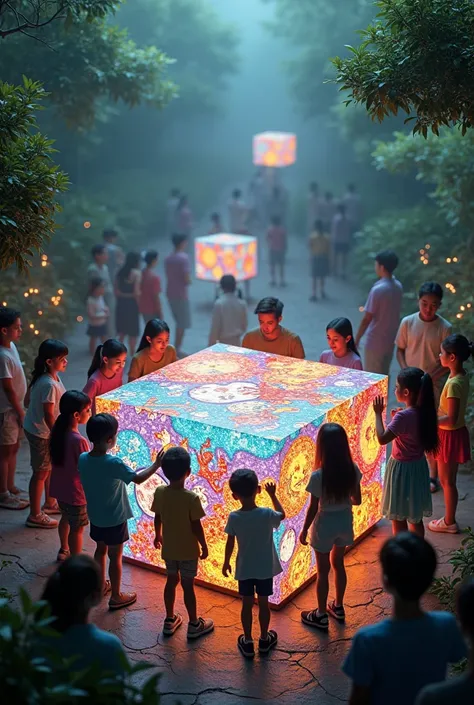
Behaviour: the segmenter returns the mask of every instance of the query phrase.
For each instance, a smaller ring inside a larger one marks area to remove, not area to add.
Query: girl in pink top
[[[82,392],[74,390],[64,392],[61,398],[59,408],[60,412],[52,429],[50,437],[50,452],[52,464],[52,469],[50,487],[51,496],[57,499],[61,512],[61,518],[58,528],[60,544],[57,560],[62,562],[71,555],[80,554],[82,550],[83,532],[84,528],[88,523],[86,500],[78,472],[78,461],[80,454],[90,450],[89,442],[79,433],[78,428],[80,424],[85,424],[91,416],[91,402],[88,396]]]
[[[379,443],[385,445],[393,441],[392,454],[388,462],[384,482],[382,509],[383,515],[392,521],[392,529],[394,534],[409,530],[424,537],[423,517],[432,515],[432,505],[429,481],[429,470],[425,453],[436,453],[439,444],[437,414],[431,377],[418,368],[408,367],[399,372],[395,389],[397,401],[406,405],[406,409],[399,409],[392,412],[392,420],[385,430],[383,418],[385,404],[383,397],[376,397],[373,405],[376,418],[376,432]]]
[[[115,339],[109,339],[97,347],[88,372],[88,380],[83,391],[90,398],[92,405],[92,415],[95,415],[96,409],[95,401],[96,397],[111,391],[122,386],[123,369],[126,363],[127,349],[123,343]]]

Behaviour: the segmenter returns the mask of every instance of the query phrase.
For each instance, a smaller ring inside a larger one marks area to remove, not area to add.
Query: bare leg
[[[456,481],[458,469],[458,463],[445,463],[441,461],[438,461],[439,478],[444,493],[445,509],[445,521],[448,526],[456,522],[456,512],[458,501],[458,492],[456,484]]]
[[[175,347],[178,353],[181,352],[181,348],[184,336],[185,330],[177,327],[176,329],[175,336]]]
[[[70,531],[70,527],[68,519],[65,515],[61,515],[61,518],[59,522],[58,529],[61,550],[65,552],[69,552],[69,542],[68,540]]]
[[[320,292],[321,298],[325,298],[325,278],[323,277],[321,277],[319,281],[320,281]]]
[[[316,278],[313,277],[312,280],[312,300],[316,300],[317,298],[317,282]]]
[[[83,542],[83,533],[84,527],[79,527],[73,530],[70,528],[68,540],[69,548],[71,555],[78,555],[82,552]]]
[[[0,445],[0,493],[3,494],[9,491],[10,478],[10,474],[12,462],[16,464],[16,455],[18,448],[18,444],[13,445]]]
[[[101,573],[101,580],[103,589],[105,588],[106,578],[106,571],[107,549],[107,545],[101,541],[96,543],[96,549],[94,555],[94,560],[98,563]]]
[[[176,573],[172,574],[168,574],[166,583],[164,591],[164,600],[166,612],[166,618],[171,620],[174,616],[174,609],[176,594],[176,589],[179,582],[179,575]]]
[[[280,282],[281,286],[285,286],[285,281],[284,270],[284,266],[285,268],[284,262],[281,262],[280,266],[279,264],[280,274]]]
[[[7,474],[7,479],[8,489],[12,494],[16,494],[18,491],[15,485],[15,479],[16,463],[17,455],[19,447],[19,442],[15,444],[10,446],[4,446],[0,447],[0,455],[5,448],[11,449],[7,458],[8,469]]]
[[[56,500],[50,496],[50,486],[51,472],[48,472],[45,478],[44,486],[45,496],[45,506],[47,507],[51,507],[56,505]]]
[[[268,597],[264,596],[258,596],[259,610],[259,621],[261,633],[260,638],[266,640],[268,636],[268,629],[270,621],[270,610],[268,601]]]
[[[122,563],[123,544],[119,544],[112,546],[108,546],[109,566],[109,575],[111,583],[111,600],[120,600],[121,593]]]
[[[408,523],[408,525],[409,531],[423,538],[425,534],[425,531],[423,521],[414,524],[410,523]]]
[[[189,621],[193,623],[197,621],[197,607],[195,591],[194,586],[194,578],[185,577],[181,576],[181,580],[183,591],[183,596],[185,605],[188,613]]]
[[[400,533],[408,531],[408,525],[406,520],[392,520],[392,531],[393,535],[396,535]]]
[[[275,265],[272,258],[271,257],[271,252],[270,254],[270,276],[271,282],[270,280],[270,285],[274,285],[276,284],[275,273]]]
[[[32,473],[29,484],[30,516],[35,517],[41,513],[41,501],[45,484],[46,477],[49,473],[41,472]]]
[[[317,580],[316,589],[318,604],[318,610],[320,614],[325,614],[327,611],[327,601],[329,589],[330,553],[321,553],[316,550],[317,574]]]
[[[429,467],[430,474],[430,478],[434,480],[438,479],[438,462],[433,456],[429,455],[427,455],[427,459]]]
[[[334,546],[330,555],[331,565],[335,573],[335,577],[336,599],[335,597],[336,606],[342,606],[347,583],[347,576],[344,563],[345,547]]]
[[[241,619],[244,632],[244,636],[247,641],[252,641],[252,624],[254,597],[252,596],[243,596],[242,600]]]

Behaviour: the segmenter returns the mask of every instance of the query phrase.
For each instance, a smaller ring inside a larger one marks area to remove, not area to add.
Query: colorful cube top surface
[[[296,159],[296,150],[297,142],[296,135],[292,133],[280,132],[264,132],[254,136],[253,141],[253,164],[270,167],[283,167],[288,166],[294,163]]]
[[[351,399],[381,380],[383,376],[314,362],[267,354],[221,344],[217,344],[167,367],[115,390],[101,397],[110,410],[117,410],[122,406],[132,406],[138,410],[157,413],[211,426],[224,428],[255,436],[280,441],[323,416],[330,410]]]
[[[198,279],[208,281],[219,282],[223,275],[231,273],[239,282],[253,278],[257,275],[257,238],[249,236],[222,233],[195,238],[195,274]]]
[[[246,245],[250,244],[252,242],[256,242],[257,238],[250,236],[226,233],[208,235],[195,238],[195,242],[197,242],[214,245],[221,245],[227,247],[233,247],[241,244]]]

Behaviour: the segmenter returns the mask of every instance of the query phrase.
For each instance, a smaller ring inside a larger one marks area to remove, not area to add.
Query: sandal
[[[329,623],[328,616],[327,614],[319,615],[318,614],[316,609],[311,611],[305,611],[301,612],[301,618],[302,622],[312,627],[314,627],[324,631],[328,631]]]
[[[103,591],[103,596],[106,596],[111,593],[111,584],[110,580],[105,580]]]
[[[127,593],[120,593],[120,598],[117,600],[111,599],[108,604],[110,610],[115,610],[123,608],[128,606],[136,602],[137,598],[137,594],[134,592]]]
[[[54,504],[50,505],[44,504],[42,508],[42,512],[47,515],[54,515],[61,514],[61,511],[57,502]]]
[[[64,562],[71,555],[69,550],[61,548],[58,553],[57,556],[57,562]]]

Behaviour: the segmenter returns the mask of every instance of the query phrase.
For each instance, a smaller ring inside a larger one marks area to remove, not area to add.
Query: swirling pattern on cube
[[[283,132],[264,132],[254,136],[253,141],[253,162],[255,165],[269,167],[285,167],[295,163],[296,159],[296,155],[297,139],[295,134]]]
[[[228,234],[220,234],[203,236],[195,239],[195,275],[197,279],[207,281],[218,282],[224,274],[231,274],[239,282],[254,278],[258,274],[257,245],[257,238],[251,236]]]

